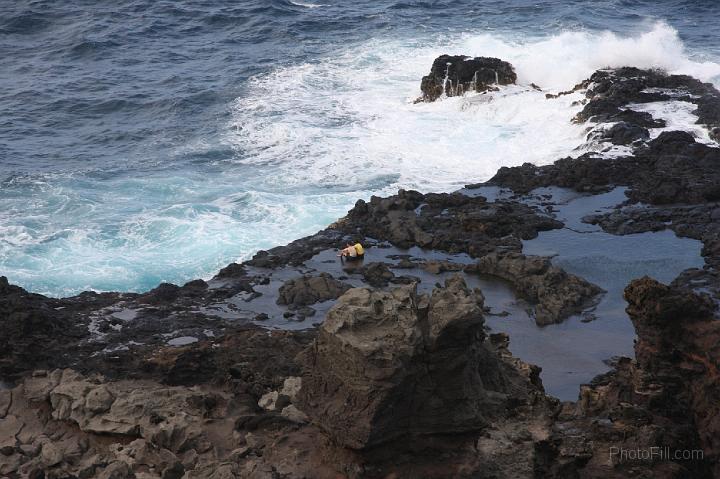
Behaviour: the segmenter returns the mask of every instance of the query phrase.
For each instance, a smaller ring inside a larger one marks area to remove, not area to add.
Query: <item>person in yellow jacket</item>
[[[347,243],[345,248],[341,250],[338,256],[349,260],[359,260],[364,258],[364,248],[360,242],[354,243],[356,244]]]

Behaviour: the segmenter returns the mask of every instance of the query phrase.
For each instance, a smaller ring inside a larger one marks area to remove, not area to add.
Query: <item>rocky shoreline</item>
[[[544,166],[502,167],[491,181],[446,194],[401,191],[390,197],[358,201],[345,217],[316,234],[258,254],[245,264],[230,264],[209,281],[198,280],[179,286],[164,284],[144,294],[88,292],[60,300],[31,293],[0,279],[0,380],[10,386],[0,391],[0,477],[326,478],[713,477],[720,475],[717,303],[720,295],[717,267],[720,260],[720,147],[720,92],[690,77],[629,68],[599,71],[568,92],[547,92],[547,101],[573,94],[583,109],[574,120],[587,125],[591,151]],[[562,267],[557,259],[526,254],[526,246],[543,234],[577,230],[559,215],[562,204],[551,192],[569,192],[584,199],[623,188],[624,201],[581,218],[583,223],[615,236],[665,231],[702,243],[703,267],[682,270],[668,286],[646,276],[623,285],[627,319],[635,330],[634,358],[613,357],[611,369],[579,387],[577,401],[560,401],[545,391],[540,368],[510,353],[513,338],[488,326],[489,320],[513,315],[493,304],[484,284],[508,284],[527,320],[544,327],[585,319],[593,324],[609,321],[598,304],[610,291]],[[442,56],[423,81],[424,102],[473,90],[488,95],[516,80],[512,66],[497,59]],[[638,106],[655,102],[691,103],[707,137],[674,130]],[[340,264],[334,250],[348,239],[363,240],[368,252],[364,263]],[[659,448],[697,452],[693,457],[622,457],[612,451]]]

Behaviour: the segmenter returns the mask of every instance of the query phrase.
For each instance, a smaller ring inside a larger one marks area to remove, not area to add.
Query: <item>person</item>
[[[347,243],[345,248],[342,249],[338,255],[342,259],[344,258],[350,261],[364,258],[364,249],[360,242],[356,242],[355,244]]]
[[[353,259],[357,257],[357,251],[354,246],[348,243],[345,248],[341,249],[339,254],[337,255],[342,258]]]
[[[356,251],[357,257],[360,259],[364,258],[364,249],[361,243],[360,242],[356,242],[354,246],[353,246]]]

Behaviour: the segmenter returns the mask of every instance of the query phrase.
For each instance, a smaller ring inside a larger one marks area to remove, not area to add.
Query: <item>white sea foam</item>
[[[290,0],[290,3],[297,6],[300,6],[308,8],[317,8],[322,7],[328,5],[322,4],[317,4],[306,2],[301,2]]]
[[[509,61],[515,66],[520,82],[533,82],[545,88],[566,89],[588,77],[597,69],[630,66],[642,68],[660,68],[672,73],[688,74],[705,81],[720,81],[720,63],[692,59],[687,52],[675,29],[663,22],[657,22],[646,32],[627,37],[610,32],[567,32],[537,41],[502,41],[494,37],[466,35],[466,39],[458,46],[473,52],[482,52],[490,46],[491,54]]]
[[[572,104],[582,96],[578,93],[551,100],[528,86],[532,81],[550,92],[566,90],[599,68],[624,66],[659,67],[717,81],[720,64],[694,61],[684,50],[675,30],[661,23],[628,39],[611,33],[569,32],[537,40],[496,33],[466,33],[439,38],[378,40],[340,47],[335,55],[300,64],[284,66],[252,79],[232,107],[233,117],[221,144],[237,149],[235,164],[220,164],[211,176],[187,170],[171,174],[159,173],[137,178],[119,178],[104,182],[102,188],[82,178],[20,179],[3,185],[23,192],[4,201],[0,234],[0,268],[11,280],[38,292],[64,296],[85,289],[145,290],[164,280],[179,283],[199,276],[207,278],[230,261],[247,258],[257,251],[315,232],[346,212],[359,197],[395,193],[399,187],[430,191],[449,191],[468,183],[487,180],[501,167],[525,163],[546,164],[573,153],[584,141],[585,127],[569,122],[580,107]],[[494,56],[510,61],[517,69],[519,85],[502,88],[500,92],[415,104],[421,77],[427,73],[434,58],[441,53]],[[179,150],[204,149],[204,145],[178,145]],[[35,201],[30,210],[26,202],[29,188]]]
[[[248,86],[248,94],[237,100],[228,141],[242,151],[241,163],[271,166],[275,174],[259,180],[272,188],[320,188],[364,193],[371,191],[391,192],[401,187],[430,191],[446,191],[465,183],[489,179],[499,167],[525,163],[546,164],[570,153],[584,141],[583,128],[569,121],[580,108],[571,104],[580,97],[579,93],[546,101],[544,94],[526,86],[533,82],[550,91],[567,90],[600,68],[625,66],[654,67],[693,75],[706,81],[720,76],[720,64],[694,61],[688,57],[675,30],[660,22],[644,33],[627,39],[612,33],[568,32],[544,39],[528,40],[491,34],[463,34],[456,38],[430,41],[377,40],[338,52],[336,56],[312,63],[284,67],[254,78]],[[517,69],[519,86],[503,88],[500,93],[447,99],[429,104],[413,104],[419,93],[419,79],[426,74],[434,58],[441,53],[495,56],[510,61]]]
[[[646,112],[651,114],[653,118],[665,120],[667,126],[660,128],[653,128],[649,129],[651,139],[655,138],[665,131],[681,130],[691,133],[698,142],[716,146],[718,145],[710,138],[707,128],[702,125],[697,124],[698,116],[693,113],[698,107],[694,104],[686,101],[670,100],[666,101],[651,102],[627,105],[627,108],[637,111]]]
[[[0,223],[0,251],[8,249],[26,246],[34,243],[35,241],[32,235],[24,225],[16,225],[4,226]]]

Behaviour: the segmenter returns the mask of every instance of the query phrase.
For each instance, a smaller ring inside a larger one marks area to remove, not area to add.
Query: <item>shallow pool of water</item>
[[[604,362],[614,356],[633,356],[634,329],[625,309],[627,305],[622,293],[631,280],[647,275],[668,284],[683,270],[703,266],[704,261],[701,255],[702,243],[696,240],[678,237],[670,230],[620,236],[606,233],[598,226],[581,222],[584,216],[609,210],[626,200],[623,188],[617,188],[606,194],[591,196],[579,196],[567,190],[555,188],[544,188],[531,192],[535,195],[551,195],[554,205],[554,215],[567,226],[562,229],[541,232],[537,238],[523,242],[524,254],[552,256],[555,265],[598,285],[607,291],[592,312],[598,319],[584,324],[581,316],[575,316],[560,324],[543,327],[526,328],[513,321],[490,321],[497,328],[511,334],[511,351],[523,359],[542,366],[544,370],[542,377],[548,391],[562,399],[576,399],[577,385],[588,381],[597,374],[609,369]]]

